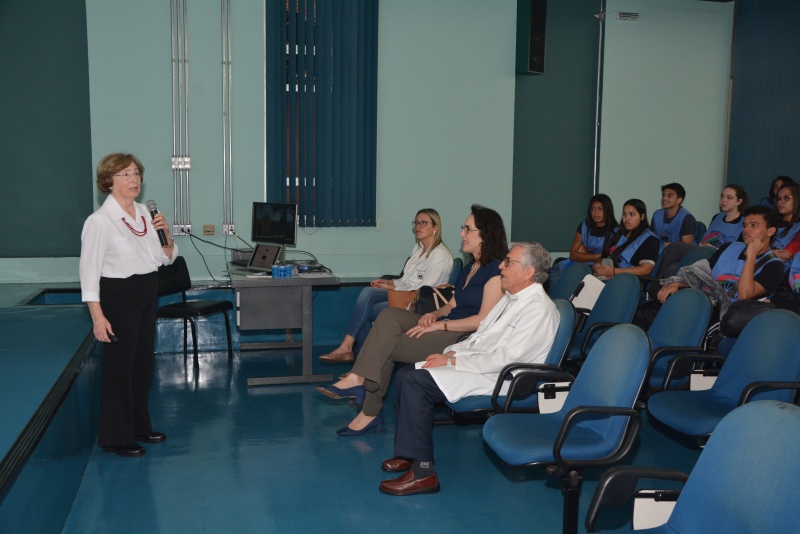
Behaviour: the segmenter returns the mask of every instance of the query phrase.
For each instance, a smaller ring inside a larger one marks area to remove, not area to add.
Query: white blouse
[[[445,245],[441,244],[431,250],[429,255],[423,253],[423,248],[421,244],[417,243],[403,269],[403,277],[394,281],[396,290],[404,291],[415,290],[425,285],[430,286],[435,286],[448,282],[453,266],[453,256]]]
[[[178,255],[178,249],[176,244],[171,259],[163,251],[149,213],[144,204],[134,203],[137,215],[135,221],[129,220],[130,216],[110,194],[102,206],[85,220],[81,238],[82,243],[79,267],[82,298],[84,302],[99,301],[99,286],[101,277],[112,278],[126,278],[138,274],[146,274],[154,272],[162,265],[171,264]],[[139,233],[147,230],[145,235],[138,235],[127,226],[126,222]]]

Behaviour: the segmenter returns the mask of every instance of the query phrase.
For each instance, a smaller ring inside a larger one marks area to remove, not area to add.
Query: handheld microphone
[[[153,218],[159,213],[158,211],[156,202],[153,200],[147,200],[146,203],[147,208],[151,214],[151,218]],[[158,237],[162,247],[168,246],[168,243],[165,231],[163,230],[157,230]]]

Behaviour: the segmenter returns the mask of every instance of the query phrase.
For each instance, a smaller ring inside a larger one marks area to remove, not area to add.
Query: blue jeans
[[[353,309],[346,333],[355,339],[354,352],[363,345],[374,321],[382,310],[388,306],[388,299],[387,290],[370,286],[363,289],[358,298]]]

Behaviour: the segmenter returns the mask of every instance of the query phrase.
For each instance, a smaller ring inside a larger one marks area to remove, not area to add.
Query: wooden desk
[[[339,286],[339,278],[326,273],[306,273],[286,279],[273,279],[265,276],[251,277],[231,273],[231,281],[236,293],[237,323],[240,330],[279,329],[300,328],[302,339],[298,342],[289,336],[286,342],[266,343],[250,343],[241,345],[241,350],[302,348],[302,374],[293,376],[252,378],[248,378],[248,386],[318,382],[327,382],[333,379],[331,374],[313,375],[312,286]]]

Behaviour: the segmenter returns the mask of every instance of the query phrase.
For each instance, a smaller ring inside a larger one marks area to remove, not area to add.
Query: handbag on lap
[[[414,303],[414,311],[419,314],[429,313],[437,310],[448,303],[452,298],[456,288],[450,284],[444,284],[435,287],[427,286],[423,286],[416,291],[416,299]]]

